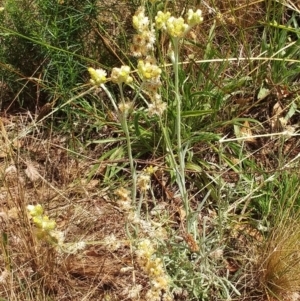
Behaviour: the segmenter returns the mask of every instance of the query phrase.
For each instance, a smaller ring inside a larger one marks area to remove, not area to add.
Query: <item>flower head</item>
[[[146,191],[149,189],[150,189],[150,184],[151,178],[149,174],[141,173],[143,174],[140,174],[137,181],[137,185],[140,190],[145,192]]]
[[[156,28],[159,29],[166,29],[166,23],[167,21],[171,16],[170,12],[167,12],[165,13],[161,11],[160,10],[157,14],[156,18],[155,16],[155,20]]]
[[[160,95],[156,93],[151,98],[153,101],[153,103],[149,104],[148,107],[148,112],[150,117],[155,116],[153,115],[161,116],[167,108],[167,103],[162,101],[161,97]]]
[[[35,206],[33,205],[28,205],[27,208],[34,224],[36,228],[36,234],[39,239],[49,239],[49,241],[53,241],[53,238],[56,242],[56,238],[52,237],[51,233],[56,227],[56,222],[53,220],[49,219],[49,217],[45,215],[43,215],[43,210],[42,206],[39,204]]]
[[[88,67],[88,72],[89,72],[91,77],[90,81],[92,84],[97,86],[102,84],[106,82],[106,76],[107,74],[105,70],[101,69],[95,69],[91,67],[89,69]]]
[[[142,6],[138,8],[138,9],[133,17],[133,26],[138,32],[142,32],[146,30],[148,30],[149,26],[149,18],[145,16],[145,8]]]
[[[133,287],[128,290],[127,291],[128,298],[135,300],[141,299],[139,297],[139,295],[140,293],[143,288],[143,286],[141,285],[133,285]]]
[[[166,110],[167,106],[168,105],[164,102],[161,102],[157,103],[149,104],[148,108],[149,116],[151,117],[155,115],[160,116],[162,116],[164,111]]]
[[[147,92],[148,94],[153,95],[157,94],[157,90],[162,86],[162,84],[159,77],[156,77],[156,78],[149,80],[145,81],[143,84],[143,90]]]
[[[203,22],[202,12],[199,8],[195,13],[192,9],[189,9],[187,15],[187,23],[190,27],[194,26]]]
[[[148,31],[143,31],[141,34],[137,35],[140,38],[135,42],[139,43],[145,47],[146,47],[147,50],[152,50],[156,39],[155,35],[155,31],[153,30],[146,30]]]
[[[148,239],[144,239],[139,242],[136,252],[138,262],[140,266],[143,270],[148,276],[151,284],[150,288],[146,294],[146,300],[156,301],[162,300],[163,292],[170,296],[169,288],[170,280],[167,274],[166,274],[162,259],[156,256],[156,251],[152,242]]]
[[[121,200],[126,201],[130,201],[130,196],[131,192],[128,190],[122,187],[118,188],[115,192],[115,193],[118,197],[119,196]]]
[[[33,219],[33,221],[37,228],[38,228],[46,232],[48,232],[55,229],[56,225],[56,222],[54,220],[50,220],[48,216],[34,216]]]
[[[121,209],[126,212],[128,212],[132,210],[131,200],[130,195],[130,191],[122,187],[119,187],[115,192],[115,193],[120,199],[118,200],[118,204]]]
[[[144,45],[140,45],[136,44],[133,43],[130,47],[130,49],[132,56],[137,57],[141,57],[147,55],[148,51],[148,50]]]
[[[37,216],[39,216],[43,214],[43,209],[41,205],[39,204],[35,205],[28,205],[27,207],[27,211],[28,209],[29,213],[32,217]]]
[[[155,173],[157,171],[158,167],[154,167],[151,165],[149,166],[144,169],[145,173],[151,175]]]
[[[138,65],[138,71],[143,80],[148,80],[156,78],[160,76],[161,72],[162,72],[160,68],[149,59],[145,59],[147,60],[139,60]]]
[[[121,244],[119,240],[118,241],[114,234],[110,234],[110,235],[105,237],[103,241],[105,246],[109,249],[107,250],[113,251],[111,252],[118,250],[121,246]]]
[[[147,260],[151,259],[152,255],[155,253],[155,249],[152,242],[148,239],[144,239],[140,241],[138,245],[138,249],[137,249],[136,253],[139,259],[147,259]]]
[[[145,56],[154,48],[155,36],[155,31],[153,27],[153,25],[149,26],[150,24],[148,17],[145,16],[145,8],[143,7],[139,7],[133,18],[133,25],[135,29],[136,29],[138,33],[133,36],[133,42],[131,46],[131,51],[132,55],[138,57]]]
[[[130,75],[130,67],[128,66],[121,66],[121,68],[114,68],[112,69],[111,78],[114,83],[115,83],[122,84],[120,83],[130,84],[133,80],[133,79]]]
[[[185,23],[183,18],[182,17],[176,18],[172,16],[167,20],[166,25],[166,29],[169,35],[175,38],[179,38],[184,36],[184,35],[187,31],[189,27],[189,25]]]

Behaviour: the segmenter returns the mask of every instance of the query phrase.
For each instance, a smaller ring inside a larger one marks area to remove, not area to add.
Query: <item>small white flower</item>
[[[142,6],[138,8],[138,9],[133,17],[133,26],[138,32],[142,32],[146,30],[148,30],[149,24],[149,18],[145,16],[145,8]]]
[[[149,237],[154,237],[154,229],[152,227],[151,223],[147,221],[144,220],[140,220],[139,226],[140,224],[141,229],[144,233],[148,234]]]
[[[223,256],[223,249],[219,248],[215,250],[210,253],[209,256],[214,259],[221,259]]]
[[[162,101],[158,101],[151,104],[149,104],[148,109],[149,116],[151,117],[155,115],[160,116],[162,116],[164,112],[167,108],[167,103]]]
[[[161,299],[161,291],[153,289],[149,289],[151,290],[148,290],[145,297],[146,297],[146,301],[160,301]]]
[[[118,241],[114,234],[112,234],[110,235],[105,237],[103,241],[104,241],[104,245],[108,248],[108,250],[113,252],[114,251],[115,251],[121,247],[121,244],[119,240]]]
[[[137,214],[136,212],[131,211],[130,213],[129,211],[127,218],[129,219],[127,220],[134,224],[138,224],[140,223],[140,219]]]
[[[84,241],[80,241],[80,242],[71,243],[67,243],[60,246],[62,251],[70,254],[74,254],[78,252],[80,250],[82,250],[86,247],[86,243]]]

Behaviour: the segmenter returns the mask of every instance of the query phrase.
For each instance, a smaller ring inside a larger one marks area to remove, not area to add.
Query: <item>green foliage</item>
[[[196,237],[190,235],[185,237],[186,244],[181,243],[171,240],[166,245],[162,245],[161,251],[164,256],[165,264],[168,272],[172,279],[175,295],[179,298],[188,292],[189,300],[195,300],[226,299],[234,296],[236,297],[240,295],[238,291],[230,281],[224,263],[223,257],[224,245],[219,243],[222,241],[221,232],[217,230],[218,226],[215,228],[215,232],[210,230],[212,221],[207,218],[200,227],[203,234]],[[226,227],[225,225],[226,221],[222,220],[222,227]],[[164,253],[167,248],[168,254]]]
[[[96,64],[99,58],[112,65],[113,54],[108,52],[103,46],[100,31],[105,30],[104,25],[100,28],[100,20],[101,12],[107,8],[100,5],[97,0],[82,1],[57,1],[41,0],[37,1],[17,0],[10,0],[5,2],[5,8],[1,16],[1,47],[0,60],[2,65],[0,77],[5,79],[6,83],[15,94],[19,93],[19,103],[25,107],[33,108],[32,104],[41,101],[41,104],[58,99],[63,101],[72,96],[71,90],[79,84],[85,82],[86,64]]]

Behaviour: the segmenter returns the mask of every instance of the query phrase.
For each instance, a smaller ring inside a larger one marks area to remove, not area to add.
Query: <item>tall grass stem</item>
[[[179,38],[173,38],[174,54],[174,61],[173,66],[175,78],[175,86],[174,90],[176,103],[176,121],[175,119],[176,127],[177,149],[177,154],[179,162],[179,174],[180,175],[176,176],[182,198],[184,203],[185,210],[188,217],[189,211],[189,203],[186,190],[185,179],[185,153],[182,146],[181,133],[181,96],[179,90]]]

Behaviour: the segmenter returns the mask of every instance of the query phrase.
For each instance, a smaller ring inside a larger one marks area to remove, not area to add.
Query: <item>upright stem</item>
[[[129,113],[125,110],[124,112],[121,112],[120,117],[122,128],[125,134],[127,145],[127,149],[130,166],[131,175],[133,180],[132,187],[132,200],[134,205],[136,202],[136,172],[133,159],[132,152],[130,136],[127,120],[128,114]],[[120,82],[119,87],[121,97],[121,101],[125,104],[125,100],[123,92],[123,87],[121,83]]]
[[[178,38],[174,38],[173,40],[174,46],[174,63],[173,65],[175,77],[175,89],[176,109],[176,127],[177,147],[177,151],[178,155],[180,154],[181,150],[181,105],[181,100],[179,92],[179,65],[178,67],[179,61],[179,43]],[[179,156],[180,170],[181,173],[183,168],[181,160],[181,156]]]
[[[176,127],[177,149],[177,154],[179,162],[179,177],[176,178],[179,179],[179,183],[178,183],[182,198],[184,203],[185,209],[187,216],[189,213],[189,207],[188,198],[186,190],[185,175],[185,156],[184,151],[182,147],[181,134],[181,96],[179,90],[179,38],[173,38],[174,52],[174,61],[173,66],[175,77],[175,88],[176,112]]]
[[[128,112],[125,111],[118,114],[121,123],[122,129],[124,131],[126,139],[127,145],[127,149],[130,166],[131,175],[133,179],[132,190],[132,200],[134,205],[136,201],[136,172],[133,159],[132,152],[130,136],[127,120]],[[119,110],[116,103],[114,98],[104,84],[100,85],[104,91],[111,101],[114,108],[117,113],[119,112]],[[125,100],[123,92],[123,87],[121,82],[118,86],[120,91],[121,99],[122,102],[125,103]]]

